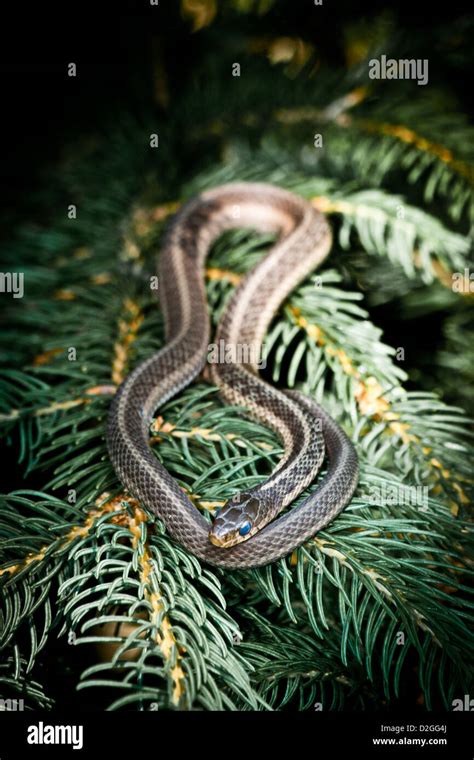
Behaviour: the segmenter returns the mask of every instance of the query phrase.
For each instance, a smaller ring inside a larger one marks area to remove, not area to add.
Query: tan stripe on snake
[[[204,281],[204,262],[211,245],[222,232],[231,228],[247,227],[279,234],[275,245],[234,291],[219,323],[215,340],[227,346],[245,345],[253,347],[252,356],[258,357],[270,320],[291,291],[328,256],[332,237],[326,219],[301,197],[268,184],[234,183],[208,190],[188,202],[175,217],[165,237],[158,264],[161,309],[164,314],[167,343],[163,349],[139,365],[123,382],[110,408],[107,439],[110,456],[118,476],[127,489],[163,521],[169,533],[195,556],[213,565],[231,568],[249,568],[267,564],[292,552],[330,522],[349,503],[358,481],[357,452],[343,431],[317,403],[300,393],[279,390],[260,379],[256,365],[219,363],[209,365],[210,380],[217,385],[223,401],[245,407],[249,416],[276,430],[286,453],[269,479],[243,494],[236,494],[219,513],[212,528],[152,452],[148,444],[150,423],[155,410],[186,387],[206,365],[209,343],[209,321]],[[319,487],[299,504],[273,519],[313,481],[326,453],[329,460],[327,472]]]

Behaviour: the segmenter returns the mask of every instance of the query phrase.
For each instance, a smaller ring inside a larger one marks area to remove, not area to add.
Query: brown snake
[[[257,373],[257,363],[210,363],[209,376],[226,402],[246,407],[249,416],[274,429],[284,445],[285,455],[267,481],[231,499],[218,514],[212,528],[152,452],[148,444],[150,424],[154,410],[187,386],[205,366],[209,347],[209,322],[204,281],[204,262],[211,245],[226,229],[245,227],[278,233],[278,241],[264,258],[243,279],[228,302],[217,329],[216,343],[232,347],[251,346],[253,358],[259,356],[264,337],[274,314],[290,292],[327,257],[331,243],[331,232],[325,218],[302,198],[272,185],[256,183],[232,183],[201,193],[183,206],[166,234],[158,265],[161,308],[164,314],[167,343],[163,349],[140,364],[123,382],[110,408],[107,439],[111,460],[123,485],[163,521],[169,533],[194,555],[213,565],[231,568],[247,568],[265,565],[291,552],[332,520],[350,500],[358,481],[358,462],[355,449],[341,428],[316,402],[298,392],[282,392],[262,380]],[[318,489],[299,504],[274,521],[275,517],[311,483],[321,465],[326,450],[329,460],[328,470]]]

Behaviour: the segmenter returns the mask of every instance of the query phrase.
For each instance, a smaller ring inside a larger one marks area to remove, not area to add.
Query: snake
[[[163,347],[138,364],[121,383],[109,409],[106,437],[110,460],[123,487],[161,520],[170,536],[197,558],[216,567],[235,569],[261,567],[286,556],[311,539],[340,513],[351,499],[358,482],[359,470],[356,449],[339,424],[311,397],[296,390],[277,389],[258,374],[263,342],[273,319],[288,297],[329,255],[333,238],[326,217],[305,199],[288,190],[264,182],[232,182],[202,191],[184,203],[169,223],[163,239],[157,265],[159,299],[164,321],[165,341]],[[239,406],[245,415],[273,430],[281,442],[284,453],[271,475],[262,483],[228,498],[211,525],[153,452],[150,445],[150,427],[156,410],[183,390],[204,371],[226,404]],[[247,228],[275,235],[275,244],[238,283],[225,305],[216,329],[215,344],[232,348],[230,360],[209,361],[210,323],[205,284],[205,261],[214,242],[228,229]],[[314,480],[326,457],[326,473],[317,488],[296,505],[292,504]],[[251,349],[239,360],[241,347]]]

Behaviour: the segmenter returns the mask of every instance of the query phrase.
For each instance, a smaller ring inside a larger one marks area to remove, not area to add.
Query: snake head
[[[246,540],[256,533],[261,527],[263,507],[262,498],[250,493],[240,493],[235,495],[221,508],[209,534],[210,541],[216,546],[226,548],[233,546]]]

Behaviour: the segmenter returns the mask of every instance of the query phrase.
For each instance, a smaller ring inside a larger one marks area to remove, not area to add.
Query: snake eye
[[[239,532],[240,535],[243,536],[247,535],[250,531],[252,526],[251,527],[251,522],[247,521],[240,527]]]

